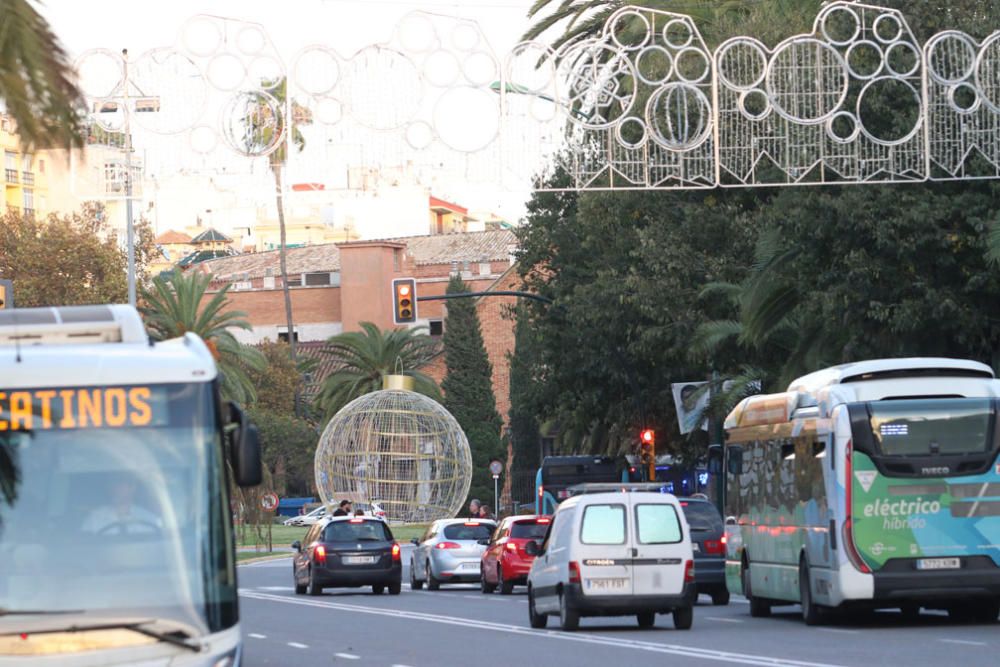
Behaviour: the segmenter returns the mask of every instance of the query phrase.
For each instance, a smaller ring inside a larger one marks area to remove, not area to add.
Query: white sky
[[[89,49],[104,48],[116,51],[127,47],[133,58],[149,49],[176,43],[180,27],[191,16],[202,13],[263,24],[287,66],[297,51],[315,42],[331,46],[343,56],[348,57],[364,46],[389,40],[394,26],[406,13],[421,10],[474,20],[480,25],[494,51],[502,58],[517,42],[529,24],[526,14],[533,0],[409,0],[217,0],[86,0],[47,0],[42,8],[62,42],[74,57]],[[526,191],[515,193],[487,187],[456,185],[441,193],[472,209],[490,209],[516,220],[523,212]]]

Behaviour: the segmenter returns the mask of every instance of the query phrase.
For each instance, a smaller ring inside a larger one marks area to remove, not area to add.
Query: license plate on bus
[[[343,559],[344,564],[349,565],[353,565],[372,564],[376,561],[374,556],[344,556]]]
[[[587,588],[590,590],[618,590],[625,589],[627,582],[627,578],[605,578],[593,579],[587,578]]]
[[[937,570],[960,569],[961,563],[960,558],[927,558],[917,560],[917,570]]]

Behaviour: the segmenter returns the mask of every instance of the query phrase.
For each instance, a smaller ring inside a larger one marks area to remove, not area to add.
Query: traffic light
[[[396,279],[392,280],[394,309],[393,310],[393,320],[394,324],[410,324],[416,322],[417,318],[417,304],[415,279],[409,278],[404,279]]]
[[[14,307],[13,283],[9,280],[0,280],[0,309],[9,309]]]
[[[656,476],[655,465],[655,432],[651,429],[644,429],[640,435],[640,467],[646,478],[646,481],[654,481]]]

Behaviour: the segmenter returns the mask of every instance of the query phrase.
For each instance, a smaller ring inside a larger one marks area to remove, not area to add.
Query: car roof
[[[369,515],[353,516],[355,515],[342,515],[340,516],[331,516],[325,517],[323,521],[326,524],[349,521],[353,519],[357,519],[365,521],[376,521],[381,523],[385,523],[385,520],[381,517]]]
[[[559,505],[560,509],[564,507],[570,508],[580,505],[615,503],[620,503],[628,496],[638,498],[647,503],[653,501],[662,502],[666,504],[677,504],[678,500],[674,495],[667,493],[647,491],[620,491],[618,492],[608,492],[585,494],[573,496],[565,500]]]
[[[442,527],[451,525],[471,523],[497,525],[496,521],[489,519],[468,519],[458,518],[456,519],[442,519],[437,521],[437,524]]]

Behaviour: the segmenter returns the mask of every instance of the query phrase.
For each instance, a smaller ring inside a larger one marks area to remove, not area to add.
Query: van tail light
[[[581,578],[579,566],[578,562],[574,561],[570,561],[568,564],[569,577],[568,579],[569,583],[581,583]]]
[[[516,552],[518,548],[516,544],[512,542],[508,542],[505,544],[505,548],[509,551]]]
[[[326,551],[325,546],[321,545],[317,545],[314,550],[314,560],[316,564],[321,565],[326,565]]]
[[[392,562],[400,562],[401,558],[401,549],[399,543],[393,543],[391,551],[392,557]]]
[[[462,546],[456,543],[447,541],[436,544],[436,548],[441,550],[452,549],[460,549]]]
[[[684,579],[684,583],[695,583],[695,568],[693,560],[689,560],[685,562]]]
[[[866,574],[871,573],[871,569],[864,561],[857,549],[853,538],[852,521],[853,449],[853,442],[849,440],[844,450],[846,454],[845,475],[845,510],[846,518],[844,522],[842,539],[849,562],[859,571]]]
[[[721,555],[725,553],[725,538],[719,540],[705,540],[703,544],[704,544],[705,553],[712,555]]]

